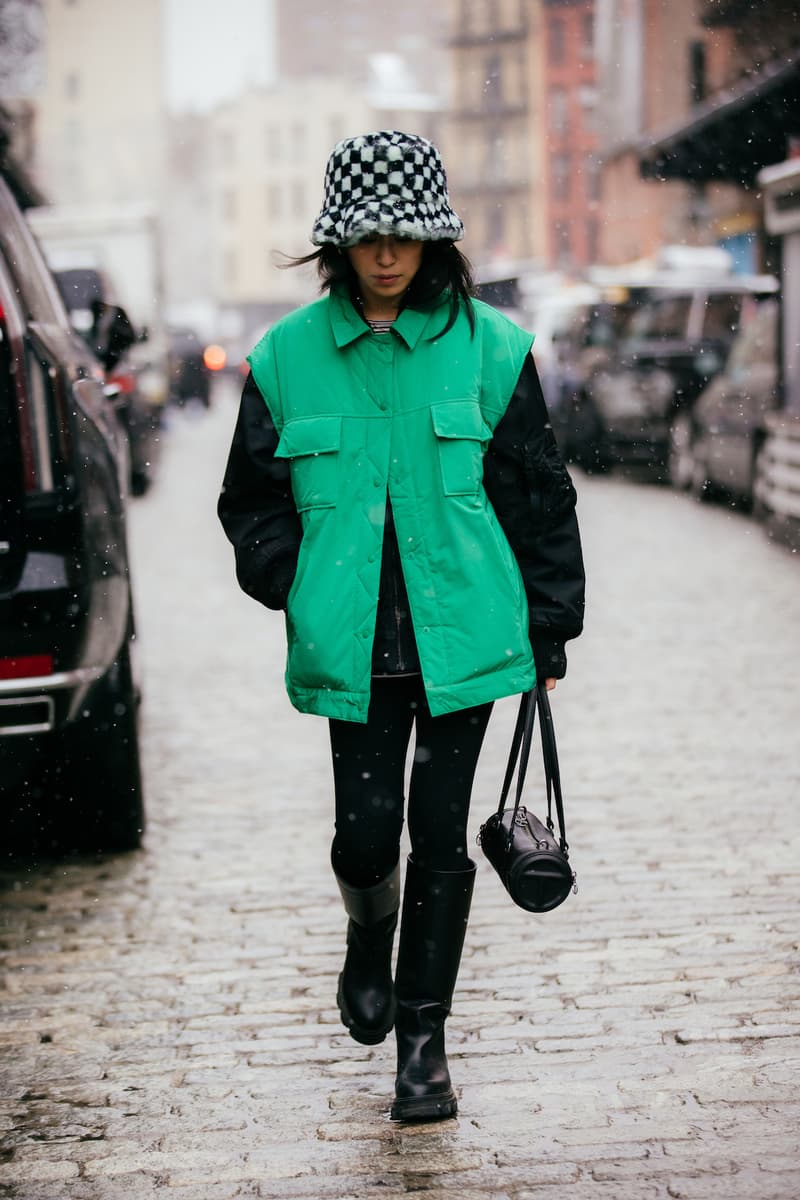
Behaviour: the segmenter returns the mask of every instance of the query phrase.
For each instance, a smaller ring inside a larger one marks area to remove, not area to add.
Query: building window
[[[568,224],[564,222],[558,222],[555,227],[555,233],[557,265],[564,266],[568,266],[571,262],[572,250],[571,243],[570,230]]]
[[[595,25],[593,12],[586,12],[581,15],[580,27],[581,35],[581,57],[583,61],[591,60],[594,56],[594,47]]]
[[[492,181],[502,180],[505,176],[505,140],[499,129],[491,128],[487,131],[485,172],[486,178]]]
[[[496,203],[487,211],[487,243],[490,251],[498,251],[504,249],[505,229],[505,217],[502,204]]]
[[[265,144],[266,154],[268,161],[275,161],[279,160],[281,151],[280,136],[280,129],[276,126],[267,126],[266,131]]]
[[[585,86],[580,88],[578,92],[582,115],[582,123],[585,130],[591,132],[596,132],[597,126],[598,90],[593,87]]]
[[[587,201],[591,203],[599,202],[601,198],[601,181],[600,164],[598,158],[592,154],[587,154],[584,158],[583,165],[583,169],[585,181],[585,192]]]
[[[591,217],[586,220],[586,259],[588,264],[596,264],[599,260],[599,228],[598,219]]]
[[[294,162],[302,162],[305,157],[306,147],[306,126],[300,122],[296,122],[291,126],[290,141],[292,157]]]
[[[291,203],[292,215],[296,217],[303,217],[305,210],[305,187],[303,183],[299,181],[294,181],[291,187]]]
[[[569,118],[568,95],[566,89],[561,87],[555,87],[550,90],[549,99],[549,105],[550,127],[553,133],[562,136],[567,135],[569,124]]]
[[[228,130],[221,130],[218,136],[218,147],[219,161],[222,166],[229,166],[233,165],[235,157],[235,147],[234,138],[232,132]]]
[[[551,64],[560,65],[564,63],[566,58],[566,40],[564,19],[559,16],[550,16],[548,23],[548,51]]]
[[[691,41],[689,45],[689,67],[690,103],[700,103],[706,96],[706,55],[705,44],[701,41]]]
[[[562,153],[552,156],[552,191],[553,199],[559,201],[565,201],[569,199],[570,187],[570,173],[571,163],[569,154]]]
[[[64,94],[67,99],[75,99],[79,96],[80,90],[80,77],[77,72],[70,72],[65,76],[64,85]]]
[[[266,190],[266,208],[268,217],[273,220],[279,219],[281,214],[281,189],[279,184],[269,184]]]
[[[498,111],[503,106],[502,58],[498,55],[494,55],[485,60],[484,75],[484,105],[488,111]]]
[[[221,200],[221,208],[223,219],[228,222],[234,221],[236,217],[236,193],[231,189],[227,189],[222,193]]]
[[[227,249],[224,254],[223,265],[224,281],[226,285],[230,287],[236,283],[237,269],[236,252],[232,249]]]

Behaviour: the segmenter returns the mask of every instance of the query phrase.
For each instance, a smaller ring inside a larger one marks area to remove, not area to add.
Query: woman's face
[[[396,313],[403,295],[419,269],[422,259],[424,242],[390,235],[373,235],[346,249],[351,264],[358,278],[361,297],[366,315],[378,316],[383,313]]]

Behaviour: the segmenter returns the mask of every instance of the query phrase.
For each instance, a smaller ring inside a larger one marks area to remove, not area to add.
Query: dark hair
[[[446,291],[449,306],[448,319],[439,336],[444,335],[455,323],[460,307],[464,305],[472,334],[475,329],[475,320],[470,298],[476,294],[471,265],[452,240],[442,239],[423,242],[423,253],[420,267],[405,295],[402,306],[424,311],[434,309],[441,301]],[[315,264],[320,281],[320,291],[328,291],[339,283],[347,286],[354,301],[357,295],[358,279],[346,251],[326,242],[317,250],[307,255],[298,257],[287,256],[287,260],[280,265],[284,268]]]

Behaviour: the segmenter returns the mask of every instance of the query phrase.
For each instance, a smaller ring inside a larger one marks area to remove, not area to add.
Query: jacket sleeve
[[[584,608],[584,569],[576,512],[576,492],[555,441],[533,358],[528,354],[506,412],[496,427],[484,460],[484,486],[520,567],[530,610],[530,635],[538,676],[561,678],[566,672],[565,642],[582,633]]]
[[[295,573],[302,534],[302,526],[293,498],[288,460],[274,457],[279,438],[267,407],[251,373],[245,384],[218,505],[218,514],[226,534],[235,549],[237,578],[242,590],[271,609],[284,609]]]

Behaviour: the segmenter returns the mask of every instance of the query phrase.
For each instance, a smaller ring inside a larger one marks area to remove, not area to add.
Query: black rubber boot
[[[400,864],[385,878],[369,888],[355,888],[338,876],[337,880],[348,916],[347,949],[344,967],[339,977],[337,999],[342,1020],[352,1037],[361,1044],[374,1045],[383,1041],[393,1025],[395,1013],[394,990],[391,969],[391,957],[400,899]]]
[[[398,1063],[395,1098],[390,1117],[398,1121],[432,1121],[455,1115],[458,1103],[452,1087],[445,1051],[444,1026],[449,1014],[463,946],[475,878],[475,864],[471,862],[466,870],[455,872],[427,871],[408,858],[395,989],[397,1007],[395,1021]]]

